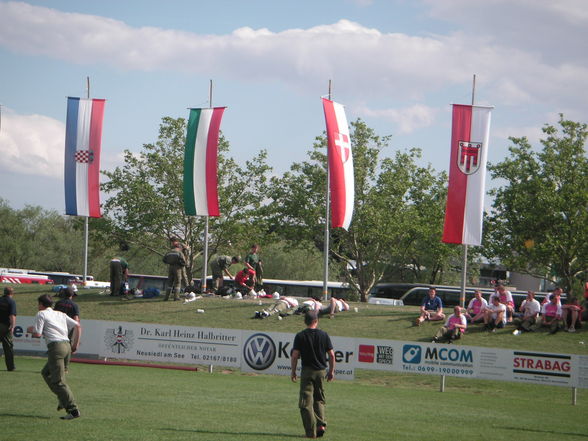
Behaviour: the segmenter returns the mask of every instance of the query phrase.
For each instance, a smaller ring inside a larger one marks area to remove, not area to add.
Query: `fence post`
[[[440,378],[440,392],[444,392],[445,390],[445,375],[442,375]]]

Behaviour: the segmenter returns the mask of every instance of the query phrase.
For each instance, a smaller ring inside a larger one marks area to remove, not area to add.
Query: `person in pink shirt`
[[[464,314],[462,314],[461,306],[454,306],[454,313],[448,317],[446,323],[438,331],[432,341],[435,343],[447,340],[450,344],[455,340],[460,338],[467,328],[467,320]]]
[[[542,315],[541,326],[550,328],[550,334],[555,334],[559,330],[562,317],[562,310],[559,295],[552,295],[550,302],[543,304],[541,312]]]
[[[471,299],[467,307],[465,314],[466,317],[470,323],[474,323],[483,321],[484,317],[484,312],[487,306],[488,306],[488,302],[482,297],[481,291],[477,290],[474,293],[474,298]]]
[[[557,287],[553,289],[552,293],[551,293],[546,296],[545,297],[541,303],[542,305],[550,302],[552,298],[552,297],[557,296],[559,304],[561,305],[561,295],[563,294],[563,290],[561,288]]]
[[[506,289],[503,284],[496,284],[496,292],[492,295],[490,300],[492,300],[492,297],[497,296],[499,299],[500,303],[506,306],[506,316],[507,322],[511,322],[512,320],[515,309],[515,304],[511,292]]]

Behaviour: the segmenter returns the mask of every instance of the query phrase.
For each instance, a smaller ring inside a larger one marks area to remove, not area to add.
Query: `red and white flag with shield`
[[[480,245],[482,238],[482,226],[485,190],[486,167],[488,147],[490,120],[492,107],[488,107],[456,104],[453,108],[453,113],[449,181],[443,237],[443,242],[470,245]]]
[[[341,104],[323,98],[323,105],[326,122],[328,146],[328,155],[330,179],[331,211],[332,227],[341,227],[347,230],[351,222],[354,204],[354,186],[353,161],[350,135],[344,108]]]

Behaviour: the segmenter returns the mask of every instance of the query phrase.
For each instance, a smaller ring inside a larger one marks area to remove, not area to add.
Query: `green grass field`
[[[17,371],[10,373],[0,369],[1,422],[0,441],[125,440],[285,440],[301,438],[303,434],[297,407],[298,388],[287,377],[247,374],[218,368],[211,374],[203,370],[195,372],[129,367],[73,364],[67,377],[82,412],[82,418],[72,421],[59,421],[55,398],[45,385],[39,373],[45,359],[32,357],[16,357]],[[446,377],[446,392],[439,393],[439,377],[363,371],[358,371],[355,382],[335,381],[327,386],[327,413],[329,424],[326,439],[341,440],[588,440],[588,396],[584,388],[578,391],[578,405],[571,406],[571,389],[504,382],[477,381]],[[163,302],[159,299],[122,301],[89,289],[76,298],[83,318],[134,321],[192,326],[295,332],[303,328],[302,319],[296,316],[283,319],[251,320],[253,313],[260,306],[254,301],[204,299],[184,305],[180,302]],[[439,325],[427,323],[417,329],[411,325],[417,309],[354,304],[360,311],[340,314],[334,320],[322,319],[320,326],[332,335],[359,336],[400,340],[428,341]],[[460,343],[475,346],[504,347],[551,352],[588,354],[583,341],[588,335],[586,329],[575,334],[561,333],[554,335],[541,332],[514,337],[509,329],[488,335],[473,328]],[[36,297],[49,289],[35,286],[17,286],[15,297],[20,315],[35,315]],[[196,308],[205,309],[205,314],[196,314]]]

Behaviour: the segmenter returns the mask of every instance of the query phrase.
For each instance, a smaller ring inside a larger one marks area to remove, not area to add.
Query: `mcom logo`
[[[415,345],[403,345],[403,362],[408,363],[417,364],[421,362],[421,357],[422,351],[421,346]]]

